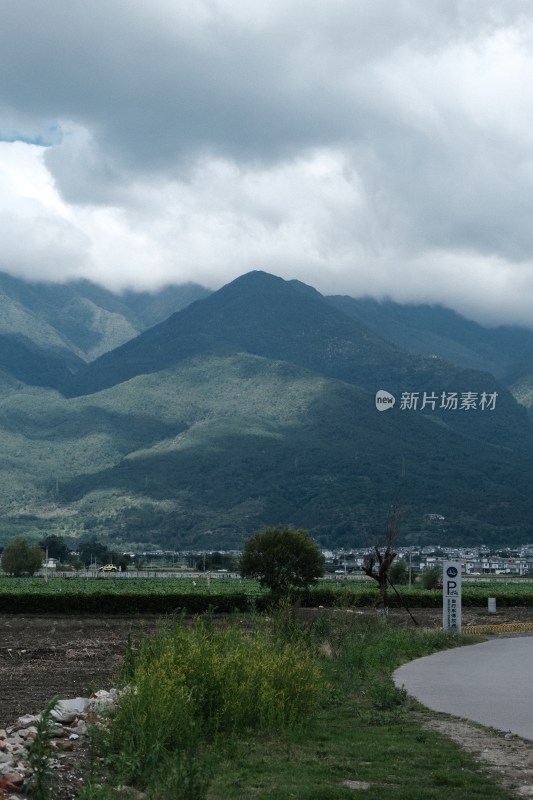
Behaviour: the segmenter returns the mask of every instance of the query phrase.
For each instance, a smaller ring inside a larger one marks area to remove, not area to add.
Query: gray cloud
[[[322,290],[446,303],[486,321],[512,319],[531,324],[533,133],[533,21],[526,0],[439,0],[392,3],[388,0],[282,1],[204,0],[193,4],[180,0],[131,3],[126,0],[47,1],[45,14],[38,0],[3,0],[0,23],[1,138],[45,145],[27,152],[43,193],[33,192],[36,220],[55,218],[57,253],[41,252],[42,273],[65,278],[80,272],[115,287],[161,285],[170,280],[198,280],[215,287],[243,271],[258,267],[311,282]],[[27,182],[14,180],[3,201],[15,227],[27,219]],[[13,258],[12,271],[24,272],[24,262],[37,264],[41,239],[29,227],[23,254]]]

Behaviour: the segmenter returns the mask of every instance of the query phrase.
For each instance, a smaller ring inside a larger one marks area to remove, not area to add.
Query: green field
[[[95,578],[76,577],[50,577],[14,578],[5,576],[0,578],[0,595],[11,594],[46,594],[50,595],[67,593],[72,594],[151,594],[165,595],[174,594],[225,594],[244,593],[249,597],[264,594],[255,580],[223,578],[208,579],[203,577],[199,578],[136,577],[126,578],[116,578],[105,576]]]
[[[0,577],[0,610],[5,612],[18,611],[44,611],[66,613],[70,611],[98,611],[99,601],[103,613],[125,613],[143,611],[158,613],[172,612],[176,608],[193,612],[205,611],[209,606],[218,611],[251,610],[257,602],[263,609],[268,604],[269,592],[262,590],[257,581],[230,577],[109,577],[45,577],[22,578]],[[315,586],[299,594],[301,605],[309,607],[361,607],[374,605],[379,598],[375,582],[370,580],[321,580]],[[463,586],[462,603],[464,607],[486,606],[489,597],[495,597],[498,607],[511,606],[533,607],[533,583],[508,583],[484,581]],[[403,603],[411,608],[439,608],[442,604],[442,591],[400,586],[397,594],[391,589],[389,596],[389,606],[397,607]]]

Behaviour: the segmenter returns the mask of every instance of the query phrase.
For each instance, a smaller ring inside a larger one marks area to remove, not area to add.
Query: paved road
[[[404,686],[408,693],[433,710],[469,719],[484,725],[511,732],[527,739],[533,740],[533,636],[500,637],[481,644],[459,647],[416,660],[401,667],[393,674],[396,686]]]

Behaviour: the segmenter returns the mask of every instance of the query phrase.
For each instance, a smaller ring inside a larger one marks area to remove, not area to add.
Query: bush
[[[426,568],[421,575],[422,586],[426,589],[436,589],[442,582],[442,566],[438,565]]]
[[[389,578],[392,584],[397,585],[406,585],[409,581],[409,566],[406,560],[402,558],[393,562],[390,568],[389,574]]]
[[[155,636],[144,639],[137,654],[129,660],[124,678],[127,682],[109,731],[109,746],[122,777],[146,784],[161,772],[161,768],[190,751],[192,745],[211,740],[220,733],[226,736],[255,729],[278,731],[299,726],[314,710],[322,694],[324,686],[319,668],[308,646],[303,642],[279,642],[261,624],[251,632],[245,632],[235,624],[219,629],[210,617],[196,620],[191,627],[182,622],[170,629],[162,628]]]

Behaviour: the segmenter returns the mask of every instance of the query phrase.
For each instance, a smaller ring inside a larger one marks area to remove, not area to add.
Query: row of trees
[[[17,577],[23,575],[33,575],[42,567],[46,554],[51,558],[79,569],[94,563],[112,563],[125,568],[129,557],[120,556],[114,551],[94,538],[79,540],[76,544],[77,549],[75,554],[70,550],[63,537],[52,534],[40,540],[37,544],[31,544],[23,537],[18,537],[6,544],[2,552],[1,565],[3,571]]]
[[[305,530],[295,530],[279,526],[255,534],[245,544],[240,564],[241,576],[257,579],[261,585],[269,589],[276,595],[288,594],[289,589],[308,586],[324,574],[324,559],[319,547]],[[380,603],[384,608],[388,605],[388,588],[407,583],[409,579],[409,567],[404,559],[396,560],[395,542],[399,527],[400,516],[397,508],[393,507],[387,525],[384,544],[374,546],[369,552],[365,560],[363,568],[366,575],[376,581],[379,589]],[[436,588],[441,580],[440,566],[424,570],[422,581],[424,588]]]
[[[262,586],[269,589],[274,595],[285,595],[293,588],[305,587],[317,581],[324,573],[324,558],[318,545],[303,528],[297,530],[278,525],[256,533],[246,541],[239,565],[241,576],[257,579]],[[407,583],[408,569],[404,560],[395,561],[396,555],[394,544],[398,528],[398,515],[393,511],[387,526],[384,547],[375,546],[369,553],[364,564],[364,572],[378,583],[382,605],[387,606],[387,594],[389,585]],[[42,566],[45,550],[50,557],[67,561],[70,551],[61,537],[50,535],[33,547],[23,538],[15,539],[4,548],[1,561],[2,569],[11,575],[34,574]],[[96,562],[120,562],[116,555],[103,544],[93,539],[81,540],[78,545],[79,566]],[[439,578],[439,573],[434,571],[427,574],[425,583],[430,589]],[[225,562],[214,559],[210,567]]]
[[[276,594],[287,593],[290,588],[308,586],[324,573],[324,559],[319,547],[304,530],[295,530],[279,526],[255,534],[246,543],[240,564],[240,571],[243,577],[257,578],[262,585]],[[47,552],[49,557],[68,563],[72,554],[61,536],[51,535],[31,546],[24,537],[18,537],[6,545],[2,553],[1,564],[3,571],[13,576],[34,575],[41,567]],[[80,541],[74,565],[79,567],[93,563],[121,563],[115,553],[94,539]],[[217,559],[217,554],[211,554],[205,561],[201,560],[196,567],[216,568],[227,567],[229,563],[222,557]]]

